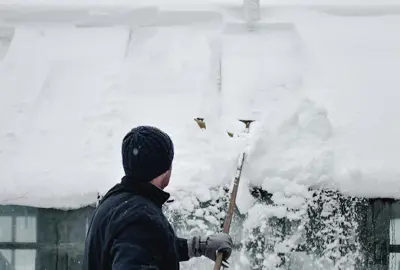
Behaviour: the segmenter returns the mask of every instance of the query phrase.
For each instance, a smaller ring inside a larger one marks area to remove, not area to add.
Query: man
[[[230,257],[232,250],[232,240],[229,235],[220,233],[205,238],[195,237],[188,239],[178,238],[162,212],[162,205],[168,200],[170,195],[162,190],[169,184],[174,154],[174,147],[169,135],[154,127],[140,126],[131,130],[124,138],[122,144],[122,158],[125,174],[120,183],[114,186],[102,199],[93,216],[88,232],[85,244],[85,252],[83,266],[83,270],[133,270],[146,269],[169,270],[179,269],[179,262],[188,260],[193,257],[199,257],[203,255],[215,261],[218,250],[223,253],[224,263]]]

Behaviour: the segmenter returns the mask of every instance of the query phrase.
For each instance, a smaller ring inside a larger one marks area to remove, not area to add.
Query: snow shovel
[[[223,228],[223,232],[229,234],[232,219],[236,203],[236,199],[242,170],[246,154],[244,150],[240,156],[238,162],[236,173],[233,184],[230,200],[226,217]],[[217,255],[216,261],[214,266],[214,270],[220,270],[222,265],[223,255],[222,251],[221,253],[220,251]],[[244,132],[249,133],[250,124],[254,121],[252,120],[239,120],[242,122],[246,125],[246,130]]]

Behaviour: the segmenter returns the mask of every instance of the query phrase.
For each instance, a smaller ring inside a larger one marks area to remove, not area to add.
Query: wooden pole
[[[223,232],[229,234],[232,219],[236,203],[236,199],[239,185],[243,166],[246,154],[244,151],[243,151],[239,158],[236,173],[232,190],[230,200],[226,217],[223,228]],[[216,262],[215,260],[214,270],[220,270],[222,265],[223,255],[220,251],[217,255]],[[246,133],[248,133],[249,132],[250,124],[254,121],[250,120],[239,120],[244,123],[245,123],[246,127]]]

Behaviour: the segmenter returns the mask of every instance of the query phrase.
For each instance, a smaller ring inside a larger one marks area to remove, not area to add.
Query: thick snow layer
[[[324,16],[316,13],[298,14],[289,13],[285,15],[293,19],[299,34],[304,41],[304,50],[305,64],[303,80],[304,95],[313,101],[326,112],[326,120],[322,114],[309,129],[326,131],[329,123],[333,128],[330,142],[333,155],[331,165],[334,174],[327,174],[340,189],[353,195],[399,197],[400,187],[396,183],[400,173],[398,166],[400,144],[398,140],[400,129],[398,118],[400,111],[396,101],[400,97],[395,87],[400,84],[400,79],[396,74],[400,64],[400,37],[394,33],[399,31],[400,18],[396,16],[376,17],[360,17],[356,18]],[[318,21],[318,26],[312,22]],[[318,136],[323,139],[324,134]]]
[[[398,140],[400,129],[398,118],[400,112],[397,102],[400,94],[395,90],[400,81],[395,71],[399,69],[400,57],[400,39],[398,35],[400,18],[396,16],[376,17],[355,17],[329,16],[314,12],[273,10],[263,22],[268,23],[286,22],[287,27],[277,24],[278,31],[270,24],[259,24],[253,32],[243,36],[243,42],[250,41],[248,46],[232,41],[229,45],[237,48],[236,55],[240,51],[246,65],[238,65],[239,59],[230,58],[234,63],[224,70],[238,75],[227,88],[235,93],[226,101],[234,108],[232,113],[246,111],[254,114],[255,110],[261,111],[259,125],[254,129],[248,158],[243,175],[244,179],[250,179],[251,184],[260,186],[272,192],[276,184],[291,181],[309,186],[335,188],[347,194],[371,197],[390,197],[399,198],[400,187],[397,180],[400,174],[397,164],[400,147]],[[272,61],[274,69],[270,71],[268,59]],[[233,91],[235,87],[246,91]],[[238,95],[236,102],[231,99]],[[256,67],[249,70],[246,66]]]
[[[107,141],[103,141],[103,146],[98,148],[93,146],[97,140],[90,140],[91,135],[102,126],[95,127],[91,124],[96,116],[105,112],[99,110],[103,93],[116,67],[123,57],[128,34],[125,30],[92,30],[54,29],[38,30],[21,28],[16,30],[7,54],[0,66],[0,88],[2,92],[0,120],[1,124],[1,159],[4,188],[4,194],[8,194],[6,198],[20,197],[23,202],[40,203],[36,200],[45,200],[53,197],[57,201],[67,194],[76,193],[83,194],[90,193],[85,178],[97,179],[97,172],[92,167],[99,167],[107,148]],[[89,164],[85,162],[88,155],[99,157]],[[101,122],[103,126],[107,124],[106,116]],[[92,190],[91,202],[95,196],[96,190]],[[107,169],[102,173],[109,174]]]
[[[373,197],[390,197],[399,198],[400,187],[397,180],[400,174],[397,164],[399,157],[400,145],[397,139],[400,131],[398,119],[400,112],[397,102],[399,96],[396,86],[400,84],[399,77],[395,75],[400,63],[400,39],[397,34],[400,17],[370,18],[338,18],[314,13],[278,12],[270,17],[292,20],[302,41],[301,95],[280,96],[275,101],[275,111],[266,114],[255,133],[244,173],[245,178],[251,179],[252,183],[272,192],[282,190],[282,183],[289,181],[315,187],[336,188],[346,194]],[[272,93],[282,93],[282,90],[274,89]]]
[[[328,112],[329,120],[334,128],[333,144],[335,155],[335,179],[342,190],[361,195],[376,196],[399,197],[400,186],[397,184],[400,173],[398,164],[400,147],[399,137],[400,133],[400,123],[398,119],[400,111],[397,101],[400,97],[397,87],[400,83],[400,77],[395,73],[400,67],[400,36],[394,33],[399,31],[400,18],[396,16],[390,16],[379,18],[360,18],[356,19],[346,18],[339,19],[325,18],[316,15],[310,18],[319,21],[326,31],[321,31],[316,26],[298,24],[300,35],[308,40],[308,45],[307,49],[310,60],[314,65],[305,77],[304,88],[307,94]]]
[[[72,207],[95,201],[97,191],[104,192],[122,176],[120,161],[120,145],[123,135],[135,125],[144,124],[155,125],[167,131],[176,143],[176,161],[174,165],[174,184],[189,188],[205,188],[230,180],[230,173],[234,169],[240,141],[229,138],[225,130],[209,120],[206,130],[202,132],[194,121],[195,117],[206,115],[209,101],[203,90],[211,87],[208,78],[208,65],[210,50],[205,37],[187,30],[179,31],[173,29],[130,32],[123,29],[86,29],[64,28],[28,29],[18,28],[1,66],[0,87],[3,91],[1,103],[1,171],[4,177],[3,201],[9,203],[21,203],[45,206]],[[78,199],[65,204],[68,197],[72,198],[78,195]],[[135,35],[136,39],[131,41],[130,35]]]
[[[397,96],[396,88],[400,83],[397,73],[400,58],[400,18],[396,16],[336,16],[299,9],[272,8],[257,25],[250,30],[222,12],[212,9],[194,25],[186,24],[191,19],[180,17],[179,27],[131,27],[148,19],[144,16],[131,24],[123,19],[113,27],[76,28],[68,24],[68,13],[56,24],[51,24],[52,17],[39,24],[37,15],[29,24],[29,16],[5,12],[13,8],[5,1],[1,9],[8,19],[1,21],[0,36],[0,170],[2,178],[1,202],[53,207],[78,207],[95,201],[97,192],[103,193],[121,177],[120,140],[131,127],[141,124],[156,125],[170,133],[176,145],[176,154],[171,191],[189,190],[205,200],[210,187],[229,183],[234,176],[239,153],[248,145],[249,154],[245,166],[239,198],[239,209],[244,212],[252,208],[252,202],[246,189],[247,185],[260,185],[269,191],[282,192],[283,183],[294,183],[293,190],[303,186],[334,186],[347,194],[368,196],[399,197],[400,186],[396,180],[400,172],[396,163],[400,154]],[[227,131],[238,133],[243,127],[238,118],[255,118],[249,139],[231,138],[226,135]],[[206,117],[207,130],[201,130],[193,120],[197,117]],[[162,14],[149,8],[150,21],[161,21]],[[114,25],[116,15],[109,22],[107,13],[102,23]],[[82,21],[78,15],[71,21]],[[13,2],[17,7],[22,2]]]

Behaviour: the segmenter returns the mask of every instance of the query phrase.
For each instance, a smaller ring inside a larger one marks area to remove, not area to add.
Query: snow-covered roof
[[[59,0],[56,2],[52,0],[2,0],[2,6],[7,7],[64,7],[62,8],[69,7],[105,7],[110,8],[118,6],[129,7],[140,7],[152,5],[158,7],[166,7],[171,6],[175,8],[181,6],[191,7],[191,9],[197,8],[200,5],[212,6],[219,5],[241,5],[243,1],[233,0],[170,0],[166,1],[162,0],[137,0],[135,1],[127,0]],[[261,6],[281,5],[312,6],[319,5],[342,6],[378,6],[399,5],[398,1],[394,0],[270,0],[268,1],[260,1]]]
[[[0,81],[0,170],[2,179],[1,202],[48,207],[78,207],[95,201],[97,192],[104,192],[122,176],[120,161],[120,143],[123,136],[132,127],[141,124],[154,124],[170,133],[176,145],[176,155],[171,190],[186,189],[198,192],[209,187],[229,182],[234,175],[237,157],[247,143],[249,153],[243,176],[245,185],[252,183],[273,191],[277,184],[292,181],[306,185],[333,185],[348,194],[377,197],[400,197],[399,165],[400,145],[397,139],[400,134],[398,98],[400,55],[400,16],[351,16],[333,15],[307,10],[275,8],[268,11],[252,32],[248,31],[235,16],[213,10],[221,16],[207,21],[207,15],[192,25],[183,19],[173,27],[150,26],[141,28],[118,26],[81,28],[66,24],[69,12],[64,13],[64,24],[28,23],[30,14],[0,23]],[[257,120],[248,140],[232,139],[224,132],[241,130],[237,118],[252,118]],[[194,121],[195,117],[205,117],[207,130],[200,130]],[[105,14],[104,25],[110,24]]]

